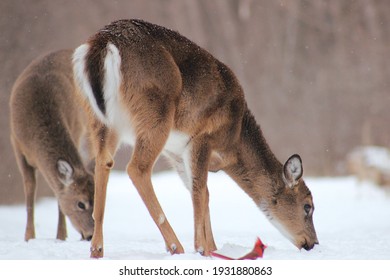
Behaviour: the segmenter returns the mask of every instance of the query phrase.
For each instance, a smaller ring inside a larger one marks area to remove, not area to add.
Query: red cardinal
[[[227,260],[253,260],[264,257],[263,256],[264,249],[268,247],[267,246],[263,244],[259,237],[257,240],[254,247],[252,251],[242,257],[238,258],[237,259],[228,257],[217,253],[215,252],[211,252],[211,254],[212,256]]]

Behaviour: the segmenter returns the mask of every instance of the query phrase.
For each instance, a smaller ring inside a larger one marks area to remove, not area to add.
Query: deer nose
[[[88,235],[86,236],[82,233],[81,232],[82,240],[91,241],[93,236],[92,235]]]
[[[314,243],[312,246],[308,245],[307,241],[305,244],[304,243],[302,247],[307,251],[311,250],[314,246]]]
[[[306,251],[308,251],[312,249],[313,249],[314,246],[319,244],[318,240],[314,240],[316,241],[314,243],[310,244],[306,241],[305,242],[302,246]]]

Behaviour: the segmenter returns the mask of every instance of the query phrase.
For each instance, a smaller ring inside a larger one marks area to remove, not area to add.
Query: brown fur
[[[16,158],[24,183],[28,216],[25,237],[26,241],[35,237],[34,218],[34,204],[36,188],[35,170],[38,169],[52,189],[58,200],[59,206],[59,218],[57,234],[58,239],[65,240],[67,235],[65,219],[64,215],[68,216],[73,225],[81,234],[83,238],[90,239],[93,232],[94,223],[92,218],[94,185],[93,184],[93,177],[84,166],[79,152],[86,133],[84,113],[80,109],[75,98],[75,90],[71,65],[71,50],[64,50],[49,54],[34,61],[24,70],[15,83],[12,91],[10,103],[11,117],[11,138]],[[81,209],[79,203],[83,203],[85,209]],[[65,187],[64,182],[71,183]],[[90,160],[85,156],[86,161]]]
[[[76,78],[81,88],[86,78],[93,87],[100,84],[101,88],[92,91],[99,109],[91,109],[92,103],[87,102],[90,112],[90,121],[94,126],[96,163],[95,176],[96,186],[95,209],[95,232],[92,242],[91,257],[103,257],[103,240],[102,227],[107,179],[113,156],[120,141],[123,126],[132,127],[135,135],[134,152],[128,165],[127,172],[148,208],[150,213],[160,230],[171,253],[182,253],[183,249],[167,220],[162,223],[159,219],[164,214],[155,196],[150,179],[154,163],[162,151],[171,132],[177,131],[190,136],[186,147],[190,148],[191,189],[194,211],[195,237],[195,249],[205,255],[216,249],[211,227],[208,203],[207,171],[225,170],[271,219],[277,219],[294,237],[293,243],[300,248],[310,249],[318,242],[311,217],[313,206],[311,195],[300,176],[293,175],[299,156],[295,156],[283,166],[271,152],[245,101],[243,91],[236,77],[229,68],[200,47],[174,31],[139,20],[121,20],[108,25],[91,37],[87,43],[88,51],[85,57],[85,73],[80,74],[79,68],[81,47],[75,52],[74,59]],[[102,82],[94,81],[114,74],[95,65],[104,65],[104,60],[109,50],[108,44],[112,44],[119,50],[121,81],[118,91],[120,106],[128,118],[113,123],[108,120],[111,114],[107,109]],[[184,156],[165,151],[186,183]],[[311,208],[310,213],[305,213],[304,207],[307,203]],[[98,134],[104,128],[105,134]],[[80,96],[88,96],[86,92]]]

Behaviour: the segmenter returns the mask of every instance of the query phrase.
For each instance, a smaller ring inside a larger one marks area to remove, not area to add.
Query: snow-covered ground
[[[373,259],[390,260],[390,196],[384,189],[366,182],[359,182],[353,177],[329,178],[306,178],[306,182],[313,194],[315,206],[314,221],[320,245],[308,252],[304,250],[300,251],[281,235],[266,219],[250,199],[229,177],[222,173],[209,174],[210,206],[215,240],[219,248],[250,251],[258,235],[268,247],[263,255],[265,260],[294,259],[306,260]],[[112,172],[109,180],[104,228],[105,258],[117,260],[149,260],[153,259],[176,260],[191,260],[206,259],[193,251],[193,230],[192,205],[189,193],[183,186],[178,176],[173,172],[154,174],[153,180],[156,193],[168,219],[186,250],[185,254],[172,256],[166,252],[163,240],[131,182],[124,173]],[[36,239],[27,243],[23,241],[26,217],[25,206],[0,206],[0,259],[7,260],[34,259],[89,259],[89,242],[81,241],[79,235],[68,222],[68,241],[55,240],[57,221],[57,204],[53,198],[39,200],[36,209]]]

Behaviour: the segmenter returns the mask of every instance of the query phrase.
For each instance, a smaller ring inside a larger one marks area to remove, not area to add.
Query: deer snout
[[[82,239],[82,240],[91,241],[93,236],[92,234],[87,234],[81,233]]]
[[[92,223],[92,228],[88,227],[88,229],[83,229],[78,232],[82,235],[81,236],[82,240],[91,241],[93,236],[93,225]]]
[[[309,242],[305,239],[304,243],[300,246],[300,249],[304,248],[307,252],[308,251],[314,248],[314,246],[319,244],[318,239],[314,239],[316,240],[313,242]]]

